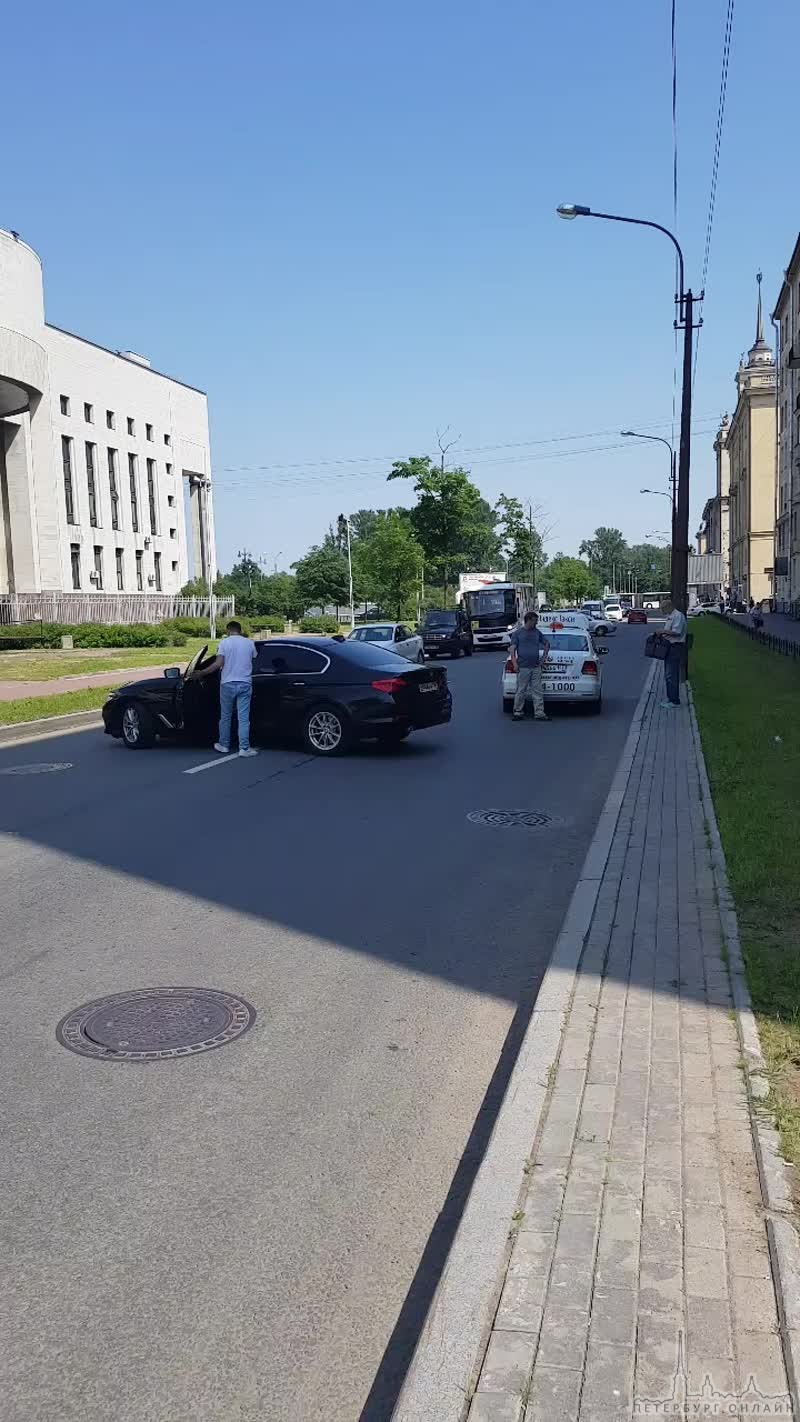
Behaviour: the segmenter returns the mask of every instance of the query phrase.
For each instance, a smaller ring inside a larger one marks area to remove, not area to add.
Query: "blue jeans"
[[[240,750],[249,750],[249,730],[252,681],[224,681],[220,686],[220,705],[221,713],[219,727],[219,744],[229,748],[231,741],[231,725],[234,706],[236,707],[239,745]]]
[[[680,680],[680,671],[684,655],[684,643],[670,643],[664,663],[666,691],[667,697],[670,702],[676,705],[680,704],[679,686]]]

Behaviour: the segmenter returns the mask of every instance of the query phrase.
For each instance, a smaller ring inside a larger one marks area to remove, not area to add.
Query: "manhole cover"
[[[488,809],[469,812],[467,819],[472,823],[492,827],[504,828],[509,827],[546,828],[563,823],[556,817],[543,811]]]
[[[80,1055],[107,1060],[145,1062],[189,1056],[221,1046],[242,1035],[252,1024],[256,1016],[255,1009],[243,999],[222,991],[187,987],[165,987],[121,993],[90,1002],[68,1013],[57,1026],[56,1037],[61,1044]]]
[[[0,770],[0,775],[31,775],[62,771],[72,768],[72,763],[38,763],[4,768]]]

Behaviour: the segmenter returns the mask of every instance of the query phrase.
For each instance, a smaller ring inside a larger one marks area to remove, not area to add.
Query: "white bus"
[[[470,619],[475,647],[487,646],[508,647],[513,628],[522,620],[527,611],[536,609],[537,601],[533,584],[504,581],[501,574],[461,574],[459,585],[459,601]]]

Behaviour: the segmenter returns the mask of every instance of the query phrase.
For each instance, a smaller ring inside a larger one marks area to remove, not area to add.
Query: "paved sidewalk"
[[[689,713],[661,709],[661,676],[656,676],[578,975],[545,1117],[528,1169],[528,1194],[515,1230],[511,1257],[468,1422],[617,1422],[634,1417],[734,1417],[791,1414],[747,1091],[743,1076]],[[759,1404],[754,1386],[771,1401]]]
[[[164,664],[154,667],[120,668],[110,672],[83,675],[65,676],[44,681],[0,681],[0,701],[8,701],[33,697],[42,697],[97,687],[115,686],[130,681],[163,676]]]

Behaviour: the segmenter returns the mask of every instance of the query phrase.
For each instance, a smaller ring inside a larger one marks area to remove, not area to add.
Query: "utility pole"
[[[692,366],[693,320],[693,295],[690,288],[685,294],[682,314],[684,331],[682,399],[678,469],[678,484],[673,541],[672,574],[672,597],[676,606],[685,614],[688,609],[689,494],[690,449],[691,441]]]
[[[207,581],[209,596],[209,637],[212,642],[216,639],[216,603],[213,586],[216,571],[212,565],[211,550],[211,527],[209,498],[211,487],[211,479],[201,480],[201,515],[205,528],[204,536],[205,544]]]
[[[534,539],[534,530],[532,509],[532,505],[529,501],[528,506],[528,520],[529,542],[530,564],[530,578],[534,596],[534,603],[536,599],[536,561]]]
[[[338,520],[338,530],[341,538],[346,532],[349,583],[349,596],[351,620],[351,630],[355,628],[354,592],[350,522],[349,517],[340,514]]]

